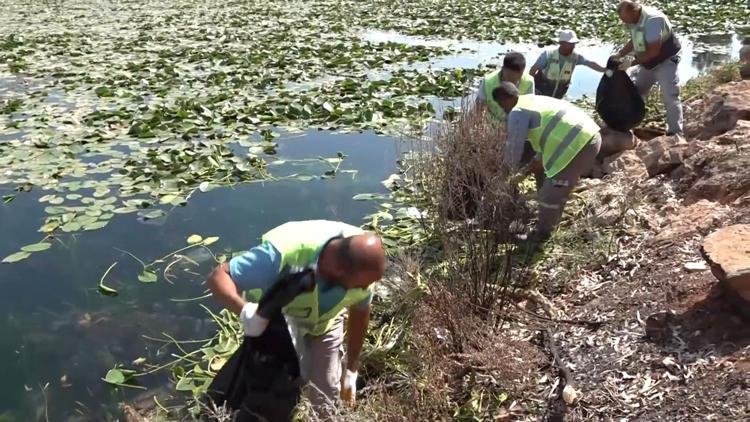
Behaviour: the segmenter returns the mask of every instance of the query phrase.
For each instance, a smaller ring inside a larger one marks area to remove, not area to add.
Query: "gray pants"
[[[560,222],[564,208],[571,192],[582,175],[587,173],[593,166],[601,146],[601,137],[598,133],[592,139],[564,169],[553,178],[545,178],[541,184],[541,188],[538,193],[538,220],[536,230],[538,235],[543,239],[548,237]]]
[[[644,100],[655,83],[659,84],[661,92],[661,100],[666,110],[667,132],[675,134],[683,135],[683,114],[682,105],[679,96],[680,94],[677,57],[666,60],[652,69],[647,69],[642,66],[638,66],[634,76],[634,83]]]
[[[314,336],[308,335],[300,336],[293,322],[289,324],[294,343],[300,362],[301,376],[307,384],[304,392],[305,396],[310,402],[315,412],[319,418],[325,420],[331,416],[339,403],[340,386],[342,370],[342,366],[344,330],[343,317],[339,317],[329,331],[320,336]]]

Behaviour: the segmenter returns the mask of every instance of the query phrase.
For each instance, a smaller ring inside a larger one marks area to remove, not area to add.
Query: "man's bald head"
[[[627,0],[622,0],[618,5],[617,10],[620,18],[624,23],[631,24],[635,24],[639,21],[640,17],[641,9],[641,5],[637,1]]]
[[[381,279],[385,270],[386,260],[381,239],[375,233],[365,233],[331,241],[328,246],[326,252],[330,250],[331,254],[325,257],[321,256],[324,276],[334,278],[334,282],[348,288],[366,288],[371,284]]]

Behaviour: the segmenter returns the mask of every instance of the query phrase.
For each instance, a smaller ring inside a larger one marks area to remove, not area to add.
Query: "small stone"
[[[703,262],[690,262],[684,264],[684,268],[688,271],[691,272],[695,272],[704,271],[708,269],[707,265]]]

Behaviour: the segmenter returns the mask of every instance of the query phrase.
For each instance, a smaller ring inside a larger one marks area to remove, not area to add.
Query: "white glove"
[[[633,57],[631,56],[627,56],[623,58],[621,63],[619,67],[617,68],[620,70],[625,71],[631,67],[633,62]]]
[[[256,311],[258,307],[258,303],[247,302],[242,309],[239,318],[242,325],[245,336],[256,337],[260,336],[267,326],[269,321],[261,316],[257,315]]]
[[[358,371],[352,371],[347,369],[342,381],[341,398],[347,405],[352,406],[354,405],[356,396],[356,383],[358,375]]]

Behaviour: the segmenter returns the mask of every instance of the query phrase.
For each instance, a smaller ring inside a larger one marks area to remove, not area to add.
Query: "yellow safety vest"
[[[546,96],[530,95],[520,96],[515,109],[520,109],[540,114],[541,120],[540,126],[529,130],[527,135],[534,152],[541,153],[546,176],[552,178],[564,169],[577,155],[599,132],[600,128],[596,122],[582,110],[566,101]]]
[[[363,233],[361,229],[344,223],[326,220],[290,221],[269,231],[262,236],[262,241],[271,243],[281,254],[281,262],[280,269],[287,267],[306,267],[316,264],[319,254],[328,241],[337,236],[347,237]],[[299,328],[301,334],[317,336],[323,335],[331,329],[337,317],[343,313],[346,308],[366,299],[370,293],[370,289],[347,289],[346,293],[338,303],[324,314],[319,314],[319,292],[317,283],[313,291],[300,294],[286,306],[282,310],[285,315],[293,319]],[[257,289],[251,292],[251,296],[257,301],[263,293]]]
[[[486,75],[483,82],[484,94],[485,100],[489,110],[496,117],[501,120],[505,120],[507,116],[501,106],[493,98],[492,93],[500,84],[500,74],[501,70],[497,70]],[[525,72],[516,86],[517,86],[520,95],[534,94],[534,81],[532,77]]]
[[[661,12],[651,7],[646,6],[642,6],[640,18],[638,22],[630,27],[631,38],[635,54],[642,54],[646,52],[647,48],[645,37],[645,24],[648,19],[652,17],[662,17],[664,20],[664,24],[661,30],[661,41],[663,42],[670,38],[672,34],[672,29],[668,18]]]
[[[557,81],[561,83],[566,84],[570,82],[572,78],[573,71],[578,60],[578,56],[576,53],[572,53],[568,56],[560,56],[559,49],[555,48],[554,50],[548,52],[547,61],[544,71],[545,77],[551,81]]]

